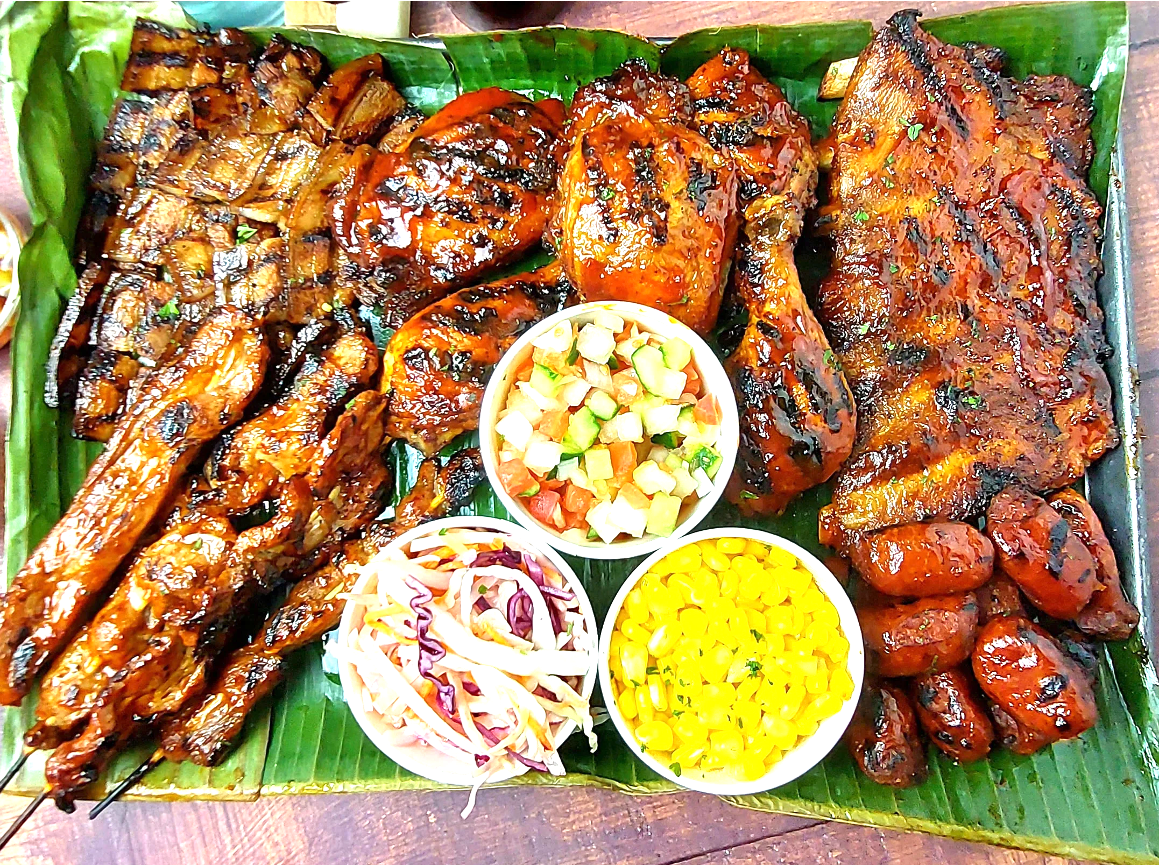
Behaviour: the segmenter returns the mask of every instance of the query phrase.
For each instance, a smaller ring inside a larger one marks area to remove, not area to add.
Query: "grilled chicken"
[[[726,49],[695,72],[688,82],[694,103],[696,125],[714,147],[720,148],[737,166],[743,220],[736,256],[735,289],[749,316],[741,342],[727,362],[739,405],[740,437],[737,467],[727,492],[744,514],[777,514],[800,493],[830,478],[848,457],[855,435],[855,403],[829,344],[802,291],[793,257],[806,209],[813,204],[818,168],[806,120],[791,107],[781,90],[752,67],[744,50]]]
[[[225,427],[237,420],[261,384],[268,356],[260,324],[253,317],[227,305],[215,313],[168,363],[153,370],[142,384],[142,396],[119,421],[107,447],[95,463],[68,510],[28,559],[3,597],[0,609],[0,703],[15,706],[28,691],[35,676],[75,633],[122,562],[179,485],[188,466]]]
[[[555,262],[534,272],[459,291],[436,302],[411,319],[392,336],[385,350],[383,388],[390,393],[388,431],[391,438],[401,438],[430,457],[462,433],[478,428],[481,399],[495,364],[516,339],[532,325],[562,308],[570,287]]]
[[[221,759],[241,730],[250,710],[282,680],[289,654],[315,641],[337,625],[344,602],[341,594],[348,591],[357,575],[343,566],[364,564],[380,549],[398,534],[420,524],[452,512],[466,503],[483,476],[478,450],[472,449],[455,453],[441,470],[436,457],[422,463],[414,486],[398,505],[392,522],[371,524],[362,538],[347,542],[341,558],[328,564],[293,587],[288,598],[270,616],[260,634],[250,644],[232,652],[208,694],[164,728],[162,746],[168,759],[209,765]]]
[[[226,435],[164,534],[133,561],[124,581],[46,675],[37,709],[38,724],[25,737],[29,747],[56,747],[46,766],[46,778],[59,804],[66,807],[78,788],[94,780],[118,746],[144,733],[206,690],[208,671],[240,614],[312,554],[311,546],[332,537],[341,527],[321,515],[321,533],[307,531],[316,512],[335,517],[332,499],[350,494],[339,485],[349,469],[378,478],[380,488],[352,509],[349,501],[342,504],[357,529],[375,514],[387,475],[380,456],[383,399],[375,390],[362,393],[343,411],[352,394],[368,387],[378,367],[376,347],[361,335],[344,335],[320,355],[307,358],[293,384],[273,405]],[[233,521],[252,521],[260,505],[270,517],[239,532]],[[344,420],[352,417],[360,427],[355,438],[345,428]],[[369,414],[360,410],[365,401],[378,410]]]
[[[544,233],[546,204],[555,183],[557,168],[556,146],[563,118],[562,104],[553,98],[535,102],[495,87],[459,96],[386,153],[365,144],[357,148],[329,205],[334,237],[345,257],[337,277],[353,288],[362,304],[382,307],[387,327],[398,328],[412,315],[453,289],[472,282],[487,270],[514,259],[538,243]]]
[[[571,107],[567,133],[570,146],[560,174],[548,240],[583,301],[610,299],[635,301],[664,311],[706,335],[716,322],[735,241],[737,222],[737,181],[732,161],[720,153],[695,129],[689,89],[676,80],[650,70],[642,59],[628,61],[613,74],[578,89]]]
[[[830,212],[835,244],[834,268],[819,291],[819,308],[857,399],[860,420],[854,454],[837,478],[834,501],[838,517],[850,529],[869,529],[934,517],[960,519],[981,512],[995,493],[1012,482],[1041,492],[1067,485],[1118,441],[1109,384],[1100,361],[1108,355],[1095,288],[1099,270],[1100,206],[1084,181],[1092,157],[1090,91],[1063,77],[1031,76],[1021,82],[1001,75],[1002,54],[981,46],[946,46],[917,27],[914,11],[893,16],[861,55],[833,127],[834,146]]]

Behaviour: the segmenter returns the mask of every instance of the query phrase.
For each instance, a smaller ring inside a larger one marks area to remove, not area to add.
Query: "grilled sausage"
[[[955,522],[915,523],[852,536],[847,552],[853,564],[866,581],[883,593],[895,596],[918,597],[968,591],[980,587],[991,577],[995,551],[990,540],[970,524]]]
[[[1018,585],[1001,571],[996,570],[991,579],[976,592],[979,608],[979,623],[984,624],[997,617],[1016,614],[1021,616],[1026,614]]]
[[[1086,499],[1077,492],[1069,488],[1058,492],[1050,498],[1049,503],[1067,523],[1071,531],[1086,547],[1094,560],[1097,578],[1101,586],[1094,591],[1088,603],[1074,620],[1081,631],[1106,640],[1123,640],[1128,638],[1139,624],[1140,612],[1124,595],[1115,556],[1098,517]]]
[[[914,680],[913,690],[917,719],[925,732],[937,748],[960,764],[983,759],[987,754],[995,735],[993,725],[978,697],[972,676],[962,666]]]
[[[1016,754],[1025,755],[1031,754],[1054,741],[1052,738],[1043,736],[1021,725],[996,703],[988,700],[988,707],[998,735],[998,741],[1003,747]]]
[[[923,675],[948,669],[968,658],[975,643],[978,621],[978,605],[973,592],[924,598],[905,604],[864,607],[859,612],[863,635],[879,674],[890,677]]]
[[[1070,530],[1067,521],[1041,498],[1022,488],[1012,486],[1005,489],[994,498],[988,511],[986,529],[997,550],[999,565],[1016,582],[1033,605],[1049,615],[1062,619],[1073,619],[1081,612],[1099,585],[1094,559],[1081,539]]]
[[[1050,634],[1024,617],[1011,616],[994,619],[982,628],[972,658],[972,667],[982,690],[1022,727],[1051,741],[1077,736],[1097,722],[1098,713],[1088,677],[1080,666],[1069,657]]]
[[[914,710],[910,700],[902,689],[893,684],[883,683],[869,686],[864,690],[856,713],[846,734],[847,745],[857,765],[867,777],[880,784],[903,788],[919,784],[926,779],[928,768]]]

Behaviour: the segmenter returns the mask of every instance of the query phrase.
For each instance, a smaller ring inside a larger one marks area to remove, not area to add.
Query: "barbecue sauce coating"
[[[1125,597],[1116,560],[1099,518],[1085,498],[1073,489],[1066,488],[1049,497],[1049,503],[1066,521],[1071,531],[1084,545],[1092,555],[1096,568],[1096,575],[1102,586],[1094,591],[1088,603],[1074,620],[1081,631],[1106,640],[1126,640],[1138,625],[1140,618],[1139,610]]]
[[[993,619],[981,630],[972,658],[972,667],[983,692],[1024,729],[1052,741],[1077,736],[1095,724],[1098,714],[1093,693],[1086,673],[1045,630],[1019,615]]]
[[[988,708],[998,735],[998,741],[1003,747],[1016,754],[1028,755],[1053,742],[1053,738],[1044,736],[1020,724],[995,702],[988,700]]]
[[[853,536],[847,552],[854,566],[865,580],[879,591],[893,596],[920,597],[973,590],[983,585],[991,577],[995,552],[990,541],[974,527],[964,523],[915,523]]]
[[[960,666],[915,680],[912,691],[918,721],[936,747],[960,764],[982,759],[987,755],[995,736],[994,729],[985,709],[975,694],[977,689],[971,675]]]
[[[968,658],[975,643],[978,620],[978,605],[974,593],[967,593],[928,597],[904,604],[883,605],[877,604],[860,607],[858,612],[864,639],[877,673],[885,677],[916,676],[948,669]]]
[[[999,562],[1004,572],[1012,578],[1035,607],[1058,619],[1073,619],[1079,614],[1099,586],[1094,559],[1082,540],[1070,530],[1067,521],[1042,498],[1020,487],[1006,487],[995,497],[987,512],[986,530],[997,550]]]
[[[979,623],[984,624],[997,617],[1016,614],[1024,617],[1026,613],[1018,585],[1002,572],[997,569],[991,579],[976,591],[979,607]]]
[[[853,719],[846,733],[847,745],[859,769],[874,782],[900,788],[910,787],[925,781],[928,769],[915,712],[910,699],[900,687],[889,683],[868,686],[864,691]]]

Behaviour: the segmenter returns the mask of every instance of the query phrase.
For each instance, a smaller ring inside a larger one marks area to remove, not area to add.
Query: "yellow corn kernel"
[[[793,619],[793,607],[786,605],[779,605],[771,608],[767,613],[766,618],[770,631],[781,634],[792,633]]]
[[[798,569],[785,569],[777,571],[779,579],[785,586],[790,596],[795,598],[805,592],[812,582],[812,578],[808,573]]]
[[[774,741],[768,736],[759,732],[754,736],[748,736],[746,739],[745,755],[750,755],[764,762],[776,748]]]
[[[714,706],[719,706],[728,710],[732,708],[736,700],[736,690],[730,683],[710,683],[703,688],[701,698],[701,704],[707,707]]]
[[[770,547],[767,554],[766,559],[767,563],[776,567],[785,567],[792,568],[798,565],[798,560],[793,554],[776,547]]]
[[[816,656],[810,654],[802,655],[800,650],[796,652],[792,662],[793,668],[801,673],[803,682],[810,677],[818,675],[819,669],[819,662]]]
[[[676,686],[679,693],[690,699],[699,699],[704,687],[704,683],[700,666],[696,664],[681,665],[676,670]]]
[[[628,641],[618,629],[613,634],[610,641],[609,650],[610,662],[613,668],[619,667],[619,659],[621,650]]]
[[[812,613],[821,609],[827,602],[823,593],[814,584],[801,592],[797,600],[797,606],[805,612]]]
[[[694,592],[694,582],[692,576],[686,573],[674,573],[669,579],[668,583],[670,588],[678,592],[686,604],[693,603],[692,599]]]
[[[792,683],[787,690],[781,706],[779,712],[783,719],[790,720],[796,716],[800,708],[805,697],[805,690],[802,684]]]
[[[703,744],[708,736],[708,729],[704,722],[691,713],[683,713],[673,724],[674,732],[683,745]]]
[[[694,745],[683,745],[673,750],[672,755],[673,760],[686,770],[695,768],[704,756],[707,746],[707,742]]]
[[[741,734],[735,729],[725,729],[713,731],[709,736],[710,748],[710,753],[727,762],[739,759],[744,749],[744,742]]]
[[[761,563],[753,557],[746,555],[742,555],[734,558],[731,563],[731,568],[736,571],[744,578],[756,574],[760,574],[764,571]]]
[[[634,695],[637,708],[637,717],[641,723],[652,722],[655,718],[655,710],[650,699],[647,687],[642,685],[633,690]]]
[[[738,597],[745,601],[755,601],[760,598],[765,588],[765,573],[759,570],[742,576],[738,592]]]
[[[711,570],[703,567],[697,570],[692,576],[694,589],[690,603],[703,607],[711,601],[720,595],[719,586],[717,575]]]
[[[833,630],[838,630],[840,623],[840,619],[836,608],[827,599],[827,603],[820,608],[815,614],[817,622]]]
[[[815,674],[806,676],[804,684],[807,694],[814,695],[819,695],[827,691],[829,683],[828,672],[824,670],[818,670]]]
[[[843,701],[847,700],[852,696],[854,689],[854,683],[846,668],[843,666],[834,670],[830,680],[830,691]]]
[[[745,607],[743,610],[747,620],[750,630],[760,632],[766,631],[766,619],[762,611],[755,608]]]
[[[644,684],[648,663],[648,655],[647,650],[644,646],[634,643],[625,643],[620,652],[621,664],[626,680],[636,685]]]
[[[719,683],[723,682],[732,663],[734,658],[732,651],[724,645],[716,645],[704,655],[701,661],[701,673],[707,683]]]
[[[698,711],[698,718],[711,730],[718,730],[732,727],[734,723],[729,709],[719,706],[707,706]]]
[[[786,647],[784,634],[776,631],[768,631],[763,636],[765,647],[767,654],[779,655],[785,652]]]
[[[827,644],[819,648],[833,661],[840,664],[844,663],[847,657],[849,649],[849,641],[841,634],[835,633],[834,638]]]
[[[796,606],[791,606],[790,610],[791,617],[790,634],[800,634],[804,627],[804,613]]]
[[[647,621],[649,617],[649,610],[647,605],[644,600],[643,593],[639,586],[633,588],[627,595],[625,601],[625,610],[629,620],[635,621],[639,623],[643,623]]]
[[[749,675],[736,684],[737,694],[739,700],[749,700],[755,696],[763,682],[761,675]]]
[[[710,623],[708,636],[714,643],[718,642],[732,650],[738,648],[738,639],[731,629],[727,620],[718,620]]]
[[[734,537],[728,538],[723,537],[716,540],[715,548],[718,552],[728,555],[733,555],[742,553],[746,546],[746,539]]]
[[[643,645],[647,645],[653,635],[641,624],[630,619],[626,621],[621,625],[620,630],[625,637],[629,642]]]
[[[836,713],[842,706],[843,699],[832,693],[824,693],[813,698],[809,705],[810,712],[812,716],[820,720],[827,719]]]
[[[663,584],[658,583],[650,585],[646,584],[643,588],[645,600],[652,615],[659,621],[673,615],[684,606],[684,601],[678,592]]]
[[[700,763],[700,769],[704,772],[708,773],[722,770],[726,766],[725,761],[710,752],[706,752]]]
[[[702,557],[704,565],[716,572],[720,573],[726,571],[730,566],[730,559],[726,556],[714,549],[710,551],[704,551]]]
[[[680,627],[675,619],[662,621],[654,631],[647,642],[648,651],[656,658],[667,656],[675,647],[680,637]]]
[[[649,675],[646,683],[649,694],[649,698],[655,710],[662,713],[668,710],[669,706],[667,691],[664,683],[658,673]]]
[[[766,774],[767,768],[764,758],[752,755],[747,752],[742,758],[740,762],[740,777],[745,780],[752,781],[760,778]]]
[[[759,561],[763,560],[767,557],[769,550],[768,546],[754,539],[750,539],[746,541],[745,554],[753,557]]]
[[[835,633],[833,629],[825,624],[819,621],[816,614],[812,621],[807,624],[804,636],[810,641],[813,646],[818,647],[825,646],[833,640]]]
[[[705,612],[695,607],[687,607],[680,611],[678,618],[682,634],[692,637],[699,637],[706,634],[709,622],[708,617]]]
[[[624,718],[630,721],[638,716],[634,690],[630,688],[620,692],[616,700],[618,708]]]
[[[785,702],[785,698],[787,691],[787,687],[783,684],[776,684],[769,682],[765,682],[758,690],[755,697],[759,704],[766,710],[775,711],[780,709]]]
[[[701,567],[701,551],[695,546],[691,545],[670,553],[665,559],[669,561],[672,573],[690,574]]]
[[[741,581],[741,576],[734,569],[730,569],[718,575],[719,581],[719,591],[721,596],[732,600],[737,598]]]
[[[743,609],[737,609],[731,613],[729,620],[729,625],[730,629],[737,641],[739,646],[750,648],[754,647],[756,643],[756,639],[750,626],[748,617]]]
[[[758,704],[752,701],[737,701],[734,707],[734,714],[740,727],[745,731],[749,733],[756,732],[759,728],[762,715],[762,711]]]
[[[792,724],[796,732],[800,738],[805,738],[813,735],[817,730],[820,724],[818,719],[799,715],[794,720]]]
[[[762,572],[762,586],[761,599],[766,605],[771,607],[783,603],[788,597],[788,591],[775,570],[767,569]]]
[[[673,747],[674,738],[672,729],[666,722],[659,719],[639,725],[635,730],[634,734],[644,747],[650,751],[670,751]]]

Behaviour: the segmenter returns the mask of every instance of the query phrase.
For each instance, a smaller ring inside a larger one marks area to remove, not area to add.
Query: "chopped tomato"
[[[682,370],[686,376],[686,380],[685,391],[695,395],[700,387],[700,377],[692,360]]]
[[[564,509],[568,512],[582,516],[586,514],[595,500],[594,493],[569,482],[566,488],[563,500]]]
[[[613,397],[619,405],[630,405],[642,392],[642,388],[634,370],[617,371],[612,377],[613,389]]]
[[[540,485],[521,460],[516,458],[502,462],[498,467],[498,473],[503,487],[510,495],[520,497],[532,496],[539,491]]]
[[[583,514],[578,514],[564,509],[563,513],[564,527],[566,529],[578,528],[586,532],[589,526]]]
[[[561,497],[557,492],[550,490],[542,490],[528,500],[528,509],[532,516],[542,523],[562,529],[564,528],[564,523],[562,511],[560,507]]]
[[[707,425],[716,425],[720,424],[722,416],[720,406],[716,398],[713,394],[707,394],[697,402],[694,412],[694,419],[698,422]]]
[[[636,467],[637,461],[636,444],[626,441],[617,441],[609,444],[609,448],[614,475],[618,480],[631,477],[633,471]]]
[[[537,429],[554,441],[560,442],[567,431],[569,422],[569,412],[565,409],[555,409],[544,412]]]
[[[530,357],[518,370],[516,376],[516,381],[529,381],[535,365]]]
[[[650,506],[650,499],[634,484],[630,482],[622,485],[620,489],[619,493],[634,510],[647,510]]]
[[[541,483],[541,488],[558,492],[564,488],[567,483],[557,478],[550,479],[544,479]]]

